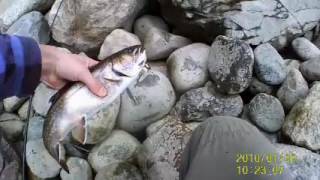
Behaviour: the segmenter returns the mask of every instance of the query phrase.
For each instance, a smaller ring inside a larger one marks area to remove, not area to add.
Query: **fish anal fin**
[[[87,128],[87,122],[86,117],[82,117],[79,125],[74,129],[73,130],[73,135],[77,141],[81,143],[82,145],[86,144],[88,135]]]
[[[62,142],[58,142],[60,143],[56,146],[56,152],[58,157],[58,161],[62,169],[66,171],[68,173],[69,173],[69,169],[66,163],[66,151]]]

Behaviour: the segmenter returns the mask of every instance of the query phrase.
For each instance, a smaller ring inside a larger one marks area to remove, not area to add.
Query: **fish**
[[[66,140],[68,135],[75,127],[80,128],[80,140],[82,144],[86,144],[87,133],[86,128],[87,120],[101,109],[105,108],[114,102],[127,88],[132,82],[138,78],[142,71],[146,69],[147,65],[146,63],[147,59],[145,50],[141,45],[137,45],[122,50],[106,58],[91,69],[92,75],[107,89],[108,93],[106,97],[99,97],[93,94],[83,83],[79,82],[70,83],[62,88],[51,100],[52,104],[48,112],[46,121],[44,122],[43,133],[44,144],[49,153],[60,165],[66,172],[70,172],[66,163],[64,145],[71,143]]]

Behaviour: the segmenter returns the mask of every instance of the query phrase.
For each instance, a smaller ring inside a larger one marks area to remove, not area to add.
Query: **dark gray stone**
[[[302,37],[296,39],[292,42],[292,46],[296,53],[300,56],[301,60],[306,61],[311,60],[316,58],[320,58],[320,49],[317,47],[311,42],[307,39]]]
[[[254,55],[252,50],[250,46],[242,41],[234,39],[229,38],[224,36],[218,36],[215,40],[211,47],[209,56],[208,65],[209,71],[214,84],[221,93],[230,94],[238,94],[244,91],[250,84],[252,78],[254,59]]]
[[[262,93],[257,95],[253,98],[249,104],[248,109],[248,114],[251,121],[259,127],[267,132],[271,132],[270,133],[278,131],[281,127],[284,121],[285,115],[284,110],[282,106],[280,101],[276,98],[270,95],[269,95]]]
[[[308,61],[301,64],[300,69],[301,72],[306,79],[310,81],[319,81],[320,79],[320,56],[319,58],[313,59]]]

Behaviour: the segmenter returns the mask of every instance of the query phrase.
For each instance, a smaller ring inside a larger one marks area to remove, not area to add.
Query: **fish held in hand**
[[[93,75],[108,91],[108,95],[104,97],[98,97],[91,93],[89,89],[84,84],[79,82],[68,85],[61,89],[53,99],[53,104],[48,112],[47,119],[44,124],[44,128],[43,135],[45,147],[53,158],[57,160],[61,166],[65,171],[69,172],[66,163],[64,145],[66,143],[66,138],[73,128],[77,127],[81,129],[81,143],[86,144],[87,131],[86,130],[87,119],[95,114],[100,110],[110,105],[139,75],[146,65],[146,53],[142,46],[133,46],[120,51],[102,61],[94,67],[93,67],[91,71]]]

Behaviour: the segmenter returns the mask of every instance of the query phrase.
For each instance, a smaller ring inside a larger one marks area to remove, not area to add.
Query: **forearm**
[[[25,96],[31,95],[39,82],[41,74],[41,53],[38,44],[33,40],[29,38],[19,37],[16,36],[0,35],[0,99],[1,99],[15,95],[20,97]]]

